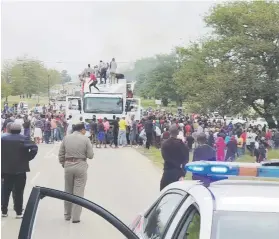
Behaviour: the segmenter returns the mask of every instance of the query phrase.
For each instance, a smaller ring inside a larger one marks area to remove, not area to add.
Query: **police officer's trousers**
[[[86,161],[80,161],[82,162],[77,162],[73,163],[69,162],[65,162],[64,168],[65,172],[65,192],[66,192],[82,197],[84,197],[84,192],[87,179],[87,173],[88,165]],[[64,211],[65,219],[69,221],[72,217],[72,221],[79,221],[82,209],[80,206],[65,201],[64,204]]]

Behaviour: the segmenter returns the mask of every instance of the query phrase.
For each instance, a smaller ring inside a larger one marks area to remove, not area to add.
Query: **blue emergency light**
[[[223,162],[201,161],[193,162],[186,164],[185,170],[193,173],[197,175],[208,177],[219,177],[224,179],[224,176],[235,176],[244,177],[275,178],[279,178],[279,167],[273,166],[267,167],[257,163],[245,163]]]

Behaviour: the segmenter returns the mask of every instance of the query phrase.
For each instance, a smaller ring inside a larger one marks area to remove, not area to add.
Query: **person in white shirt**
[[[202,131],[204,131],[202,126],[201,125],[200,123],[197,129],[197,133],[199,134],[204,132]]]
[[[19,134],[24,135],[24,130],[23,125],[24,121],[22,117],[20,116],[22,115],[18,115],[14,122],[16,124],[20,125],[21,127],[21,133]]]
[[[88,76],[88,73],[91,73],[89,74],[94,73],[94,70],[92,69],[90,64],[88,64],[88,67],[84,69],[83,73],[82,74],[83,78],[84,77]]]
[[[110,75],[112,84],[115,84],[116,82],[116,74],[117,64],[114,57],[113,59],[112,57],[112,61],[110,63],[110,68],[109,66],[110,70]]]
[[[105,63],[101,60],[99,64],[100,79],[101,83],[103,78],[104,78],[104,82],[106,85],[107,76],[106,78],[107,64]]]
[[[72,133],[73,131],[72,127],[73,125],[72,119],[72,115],[69,115],[69,119],[67,121],[68,126],[67,127],[67,135]]]
[[[257,134],[255,133],[250,129],[248,129],[246,141],[246,146],[247,148],[250,152],[251,156],[254,156],[255,145],[256,141]]]

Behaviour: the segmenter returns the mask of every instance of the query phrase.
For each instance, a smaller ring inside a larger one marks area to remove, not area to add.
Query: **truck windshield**
[[[117,97],[87,97],[85,98],[84,99],[84,112],[87,113],[94,113],[117,114],[122,114],[123,112],[123,102],[121,98]]]
[[[275,213],[257,212],[239,212],[221,211],[217,211],[214,215],[213,225],[211,238],[214,239],[261,239],[265,238],[272,239],[278,239],[279,231],[279,213],[273,212]]]

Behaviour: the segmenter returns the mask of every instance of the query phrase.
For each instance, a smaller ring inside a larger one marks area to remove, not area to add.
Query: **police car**
[[[83,198],[63,192],[48,188],[34,187],[27,204],[20,230],[19,239],[31,239],[34,221],[40,200],[46,196],[69,201],[88,209],[102,217],[123,234],[126,238],[133,239],[143,238],[150,239],[160,238],[177,239],[278,239],[279,231],[279,182],[256,180],[229,180],[228,177],[279,178],[279,171],[278,162],[261,164],[239,163],[231,163],[205,162],[194,162],[187,164],[185,169],[190,172],[197,174],[201,177],[202,181],[182,181],[171,184],[163,190],[158,198],[153,204],[145,213],[138,216],[129,228],[113,215],[98,205]]]

